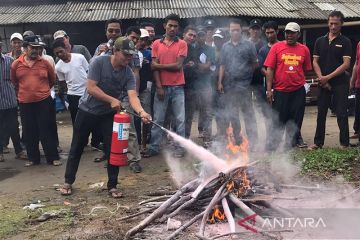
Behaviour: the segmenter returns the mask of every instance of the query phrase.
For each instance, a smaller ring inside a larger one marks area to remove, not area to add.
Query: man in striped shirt
[[[25,159],[26,155],[21,146],[20,141],[19,131],[17,117],[17,102],[15,90],[14,86],[10,79],[10,70],[13,60],[11,57],[1,54],[0,57],[0,162],[4,161],[3,151],[4,143],[10,135],[15,149],[16,157],[20,159]]]

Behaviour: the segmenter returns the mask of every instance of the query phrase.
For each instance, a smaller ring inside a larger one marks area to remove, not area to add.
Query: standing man
[[[241,24],[238,19],[232,19],[229,26],[230,36],[230,41],[229,41],[223,45],[220,58],[220,64],[218,84],[217,90],[225,96],[221,98],[223,102],[221,106],[225,106],[225,114],[224,118],[226,123],[223,125],[227,128],[231,122],[234,133],[234,136],[237,144],[241,143],[240,130],[241,130],[239,117],[240,109],[245,122],[246,132],[250,142],[254,144],[257,140],[257,135],[256,120],[252,102],[250,86],[252,80],[254,69],[258,66],[258,62],[256,50],[254,46],[251,42],[244,39],[241,34],[242,30]],[[221,132],[226,132],[226,129],[222,129]]]
[[[13,33],[10,38],[10,42],[11,52],[10,51],[7,55],[11,57],[15,60],[22,54],[22,52],[23,36],[19,33]]]
[[[340,130],[339,138],[341,147],[349,147],[349,129],[347,108],[348,104],[349,81],[345,71],[349,69],[352,51],[352,47],[351,42],[348,38],[341,34],[341,30],[344,20],[344,15],[339,11],[332,11],[328,17],[328,22],[329,32],[324,36],[317,39],[314,46],[313,61],[314,70],[319,80],[318,105],[317,125],[314,140],[314,145],[308,147],[312,150],[320,148],[324,145],[326,120],[327,112],[331,102],[332,96],[337,118],[337,122]]]
[[[350,91],[355,88],[355,119],[353,127],[354,131],[354,135],[349,138],[353,139],[359,139],[359,143],[356,145],[360,145],[360,140],[359,136],[360,136],[359,132],[360,128],[360,66],[359,62],[360,58],[360,41],[357,46],[356,53],[356,60],[353,67],[352,76],[350,82]]]
[[[55,135],[53,129],[53,118],[51,117],[52,99],[50,95],[50,89],[54,84],[56,78],[54,69],[49,62],[39,56],[39,51],[43,48],[37,36],[32,36],[24,39],[24,44],[25,54],[21,55],[18,59],[14,61],[11,67],[11,79],[14,84],[18,94],[18,99],[20,106],[20,114],[22,115],[23,125],[25,132],[27,154],[30,161],[24,166],[32,166],[40,163],[39,139],[41,142],[47,162],[55,166],[61,165],[57,148]]]
[[[105,54],[107,55],[111,55],[112,53],[113,47],[112,49],[113,44],[117,38],[121,36],[122,32],[121,31],[121,20],[115,18],[111,18],[105,22],[105,31],[106,37],[108,41],[107,43],[103,43],[99,45],[96,49],[94,54],[93,57]]]
[[[289,22],[285,28],[285,40],[274,44],[270,50],[263,66],[267,67],[266,76],[266,82],[267,88],[266,95],[269,103],[277,113],[279,117],[274,120],[278,123],[280,130],[276,130],[271,133],[272,140],[271,150],[276,150],[284,134],[283,130],[286,129],[286,143],[290,143],[292,147],[295,146],[297,137],[299,133],[305,110],[305,72],[312,70],[310,55],[309,49],[304,45],[297,42],[300,36],[300,26],[294,22]],[[295,124],[295,133],[293,127],[290,125],[293,121]]]
[[[250,21],[249,28],[249,34],[250,38],[249,39],[254,45],[258,54],[260,48],[264,46],[265,44],[264,40],[262,38],[262,24],[260,20],[258,19],[254,19]]]
[[[4,144],[8,139],[10,135],[11,137],[16,154],[16,158],[21,159],[26,159],[26,155],[22,148],[20,143],[20,139],[18,121],[18,112],[17,107],[18,105],[14,86],[10,79],[10,70],[13,59],[9,56],[0,53],[0,66],[2,73],[0,76],[0,162],[4,162],[3,150]],[[0,42],[1,47],[2,42]]]
[[[203,24],[204,28],[205,26],[206,35],[206,39],[205,41],[206,45],[213,47],[214,47],[213,35],[216,27],[215,25],[215,21],[212,19],[206,19]]]
[[[67,47],[63,38],[59,38],[54,41],[52,46],[55,57],[56,56],[60,59],[57,63],[55,67],[59,82],[66,82],[68,91],[67,92],[67,99],[69,103],[69,109],[72,121],[74,127],[75,120],[78,110],[79,101],[81,97],[84,93],[86,88],[86,84],[87,74],[89,69],[89,65],[87,61],[83,55],[75,53],[70,53]]]
[[[89,51],[85,46],[81,45],[75,45],[70,42],[70,38],[64,30],[57,30],[53,35],[54,40],[61,39],[63,39],[67,49],[68,49],[70,53],[77,53],[83,55],[88,62],[90,61],[91,57],[91,55]]]
[[[149,41],[153,41],[155,38],[155,27],[153,23],[147,22],[143,22],[145,23],[141,23],[140,26],[143,29],[147,30],[149,35]]]
[[[142,120],[146,123],[151,120],[151,116],[143,110],[137,95],[134,76],[132,70],[128,65],[135,51],[135,45],[131,40],[120,37],[114,43],[113,55],[104,55],[93,59],[90,64],[86,91],[80,100],[79,107],[74,127],[73,137],[65,172],[65,183],[60,190],[62,195],[68,195],[72,194],[72,185],[75,180],[81,156],[86,145],[91,130],[96,126],[100,128],[104,142],[104,149],[105,159],[109,160],[110,154],[110,149],[114,114],[121,109],[121,101],[124,97],[124,88],[126,91],[131,105],[135,112],[141,116]],[[110,195],[114,198],[122,197],[122,193],[117,189],[119,167],[112,165],[109,161],[107,167],[108,177],[108,181],[107,185]]]
[[[156,93],[154,103],[154,121],[163,127],[166,112],[168,105],[171,104],[176,129],[176,133],[181,136],[185,137],[185,118],[184,95],[184,87],[185,82],[183,68],[183,64],[184,60],[187,55],[187,43],[176,36],[179,29],[180,17],[175,14],[170,14],[165,19],[164,27],[166,32],[163,38],[157,40],[153,43],[152,56],[152,68],[154,71],[154,78],[156,85]],[[159,127],[153,126],[151,132],[151,138],[149,150],[142,156],[149,157],[159,154],[163,132]],[[180,146],[176,146],[174,156],[180,158],[184,156],[184,151]]]

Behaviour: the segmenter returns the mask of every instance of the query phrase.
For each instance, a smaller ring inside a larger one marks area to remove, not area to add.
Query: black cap
[[[24,32],[23,35],[24,38],[28,36],[34,36],[35,35],[33,31],[29,30],[28,30]]]
[[[38,37],[39,36],[33,35],[35,36],[27,36],[24,38],[24,42],[25,42],[30,45],[33,46],[39,46],[44,47],[45,44],[42,42],[41,41]]]
[[[205,23],[203,24],[205,28],[215,28],[215,21],[211,19],[207,19],[203,22]]]
[[[262,26],[261,20],[257,19],[254,19],[250,21],[249,28],[257,27],[261,28]]]
[[[212,37],[214,38],[217,37],[222,39],[225,38],[226,34],[224,31],[224,30],[219,28],[219,29],[216,30]]]
[[[203,26],[198,26],[197,29],[197,33],[198,35],[205,34],[206,34],[206,28]]]

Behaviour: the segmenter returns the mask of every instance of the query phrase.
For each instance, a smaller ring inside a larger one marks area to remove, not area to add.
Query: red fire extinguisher
[[[126,166],[128,163],[127,155],[128,149],[128,140],[129,136],[130,124],[131,119],[129,115],[124,112],[121,112],[114,115],[113,129],[112,136],[111,148],[110,159],[110,164],[117,166]]]

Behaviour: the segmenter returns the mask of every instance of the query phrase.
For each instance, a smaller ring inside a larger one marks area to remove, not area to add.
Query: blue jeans
[[[154,103],[154,122],[162,126],[163,126],[168,105],[170,105],[172,109],[173,118],[175,126],[176,132],[179,136],[185,137],[185,119],[184,94],[184,90],[183,86],[164,86],[163,88],[165,92],[165,97],[163,101],[159,100],[157,93],[155,94]],[[153,124],[151,131],[151,136],[150,145],[149,149],[155,152],[160,152],[160,144],[162,140],[163,134],[163,130]]]

